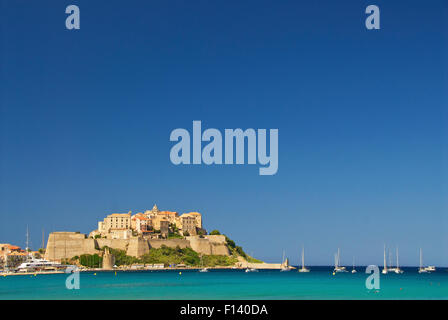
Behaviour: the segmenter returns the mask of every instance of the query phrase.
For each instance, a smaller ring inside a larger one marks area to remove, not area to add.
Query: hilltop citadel
[[[155,204],[152,209],[132,215],[132,213],[113,213],[98,222],[98,229],[94,230],[88,235],[76,232],[54,232],[49,235],[44,258],[51,261],[59,261],[86,254],[98,254],[102,252],[102,248],[106,247],[126,251],[127,256],[140,257],[148,253],[151,248],[159,248],[163,246],[174,248],[190,248],[202,255],[223,255],[228,257],[231,253],[226,244],[226,237],[222,235],[207,235],[206,231],[202,226],[202,215],[197,212],[192,212],[181,214],[171,211],[160,211]]]
[[[74,264],[94,268],[112,269],[118,266],[142,265],[174,266],[197,266],[202,265],[244,268],[280,268],[281,264],[266,264],[249,256],[229,238],[214,229],[209,235],[203,226],[202,215],[198,212],[191,212],[180,214],[173,211],[160,211],[155,204],[152,209],[132,215],[131,211],[124,213],[113,213],[98,222],[98,227],[87,235],[79,232],[63,231],[49,233],[46,247],[37,251],[25,250],[8,244],[0,245],[1,252],[0,261],[1,266],[15,267],[32,256],[37,258],[42,257],[47,261],[65,264]]]

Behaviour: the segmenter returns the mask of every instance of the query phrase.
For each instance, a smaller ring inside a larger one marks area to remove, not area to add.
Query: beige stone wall
[[[223,235],[208,235],[201,238],[198,236],[191,236],[186,238],[190,243],[192,249],[200,254],[209,255],[230,255],[230,251],[228,249],[226,245],[225,236]]]
[[[225,235],[205,235],[204,238],[209,240],[210,241],[214,243],[221,244],[225,244],[226,242],[226,240]]]
[[[60,261],[61,259],[70,258],[84,254],[93,254],[98,253],[98,248],[94,239],[87,239],[85,235],[80,233],[72,232],[54,232],[49,235],[45,256],[45,259],[53,261],[53,260]]]
[[[209,255],[213,253],[212,247],[209,240],[199,238],[191,237],[186,237],[189,238],[190,244],[192,249],[200,254],[207,255]]]
[[[61,259],[70,258],[84,254],[97,254],[101,253],[100,249],[106,246],[112,248],[126,251],[128,255],[132,256],[139,257],[149,252],[150,248],[159,248],[163,245],[173,248],[179,247],[182,248],[191,248],[200,254],[209,255],[230,255],[223,235],[205,236],[201,238],[198,236],[191,236],[186,239],[171,239],[167,240],[161,239],[156,239],[146,240],[141,238],[121,239],[94,239],[88,238],[83,234],[72,232],[55,232],[50,234],[47,244],[45,259],[60,261]]]
[[[190,247],[190,242],[184,239],[170,239],[166,240],[160,239],[150,239],[152,240],[148,240],[150,247],[151,248],[159,248],[163,245],[167,246],[168,247],[175,248],[178,246],[183,249],[183,248]]]
[[[128,245],[130,241],[130,239],[112,239],[98,238],[100,239],[96,239],[96,240],[98,247],[98,248],[102,248],[106,246],[112,248],[126,251],[128,249]]]
[[[132,238],[129,242],[128,248],[127,251],[127,255],[137,257],[139,257],[145,254],[149,253],[149,247],[148,240],[137,238]]]

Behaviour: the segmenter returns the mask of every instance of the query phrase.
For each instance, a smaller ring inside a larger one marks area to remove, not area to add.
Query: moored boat
[[[302,266],[298,271],[298,272],[305,273],[310,272],[310,270],[305,267],[304,256],[304,246],[302,246],[302,256],[301,258],[302,262]]]
[[[340,250],[338,247],[338,250],[336,254],[335,255],[335,262],[334,273],[338,273],[347,272],[346,267],[342,266],[340,266]]]
[[[418,271],[420,273],[428,273],[436,271],[436,270],[435,266],[433,266],[423,267],[423,259],[422,248],[420,248],[420,265]]]
[[[387,274],[389,270],[388,271],[386,260],[386,246],[384,243],[384,256],[383,267],[382,274]]]
[[[77,267],[70,265],[66,265],[55,262],[53,262],[43,259],[37,259],[30,256],[27,260],[28,261],[24,262],[18,266],[17,271],[18,272],[34,272],[57,271],[65,271],[68,267],[75,268]]]
[[[351,273],[357,273],[356,269],[355,268],[355,257],[353,257],[353,265]]]

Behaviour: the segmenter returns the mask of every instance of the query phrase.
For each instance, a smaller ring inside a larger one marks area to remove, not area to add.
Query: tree
[[[102,262],[102,257],[101,257],[97,254],[90,255],[88,254],[84,254],[80,256],[80,264],[87,267],[91,268],[95,267],[97,268],[101,266]]]
[[[225,237],[227,245],[232,249],[234,249],[236,245],[235,242],[226,236],[226,239]]]
[[[241,246],[236,246],[235,249],[237,253],[241,256],[245,258],[247,257],[245,252],[243,250]]]
[[[172,231],[174,233],[178,233],[179,231],[178,226],[177,228],[176,224],[172,223],[170,223],[169,227]]]
[[[212,230],[210,233],[210,235],[221,235],[221,234],[218,230],[214,229],[216,230]]]

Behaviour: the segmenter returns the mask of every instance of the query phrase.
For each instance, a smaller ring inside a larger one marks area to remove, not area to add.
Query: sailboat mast
[[[392,254],[390,249],[388,249],[389,261],[389,267],[392,267]]]
[[[304,245],[302,248],[302,270],[304,267]]]
[[[386,246],[384,243],[384,269],[387,270],[386,257]]]
[[[396,267],[398,270],[399,266],[399,260],[398,245],[396,248]]]
[[[423,266],[422,253],[422,248],[420,248],[420,268],[424,267]]]
[[[26,250],[28,253],[29,249],[29,229],[27,224],[26,240]]]

